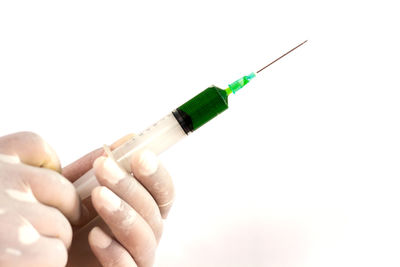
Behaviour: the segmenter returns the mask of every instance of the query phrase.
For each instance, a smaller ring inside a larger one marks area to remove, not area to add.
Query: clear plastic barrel
[[[182,128],[177,120],[171,112],[170,114],[148,128],[119,147],[112,151],[113,156],[120,165],[122,167],[129,172],[131,172],[130,165],[131,158],[134,154],[147,149],[157,154],[159,154],[164,151],[187,135]],[[81,199],[84,199],[90,196],[92,189],[99,185],[94,173],[93,169],[91,169],[76,181],[73,183]]]

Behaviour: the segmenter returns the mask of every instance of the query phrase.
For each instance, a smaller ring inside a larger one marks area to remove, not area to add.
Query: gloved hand
[[[162,218],[166,218],[168,212],[171,207],[174,196],[174,190],[171,178],[156,156],[151,151],[146,151],[132,159],[131,166],[135,178],[123,170],[110,158],[98,155],[104,155],[103,149],[98,149],[65,168],[62,173],[72,181],[76,180],[93,166],[97,179],[101,185],[93,190],[91,198],[84,201],[89,211],[91,222],[74,230],[74,237],[70,253],[68,266],[99,266],[98,261],[103,266],[138,266],[143,267],[152,266],[157,245],[162,233],[163,223]],[[111,150],[128,140],[133,135],[128,135],[110,146]]]
[[[132,160],[132,168],[136,179],[122,170],[111,160],[103,156],[103,149],[96,150],[63,169],[63,176],[59,174],[60,164],[54,151],[38,136],[32,133],[18,133],[0,138],[0,266],[65,266],[68,254],[68,266],[144,266],[151,266],[154,260],[154,253],[162,231],[162,217],[166,217],[173,200],[174,192],[171,178],[152,153],[147,151]],[[92,163],[97,158],[94,167],[97,177],[101,185],[92,192],[93,199],[88,198],[81,204],[72,183],[92,167]],[[67,253],[71,243],[72,232],[70,222],[74,227],[74,236],[71,248]],[[122,139],[111,147],[115,147],[125,141]],[[90,230],[89,243],[87,234]]]
[[[79,198],[72,183],[60,174],[60,164],[57,156],[51,147],[35,134],[27,132],[23,132],[0,137],[0,266],[64,266],[67,261],[67,249],[71,246],[72,230],[70,223],[79,224],[82,218]]]

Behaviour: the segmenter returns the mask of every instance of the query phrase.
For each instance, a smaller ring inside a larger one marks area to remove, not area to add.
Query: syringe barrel
[[[129,172],[131,172],[130,164],[132,156],[139,152],[147,149],[157,154],[159,154],[164,151],[187,135],[182,127],[182,121],[178,114],[175,111],[169,114],[148,128],[138,135],[129,140],[119,147],[112,151],[113,156],[123,169]],[[92,189],[99,185],[92,169],[91,169],[76,181],[73,183],[81,199],[84,199],[90,196]]]
[[[226,91],[214,86],[211,86],[201,92],[156,123],[151,126],[141,133],[114,150],[112,153],[116,161],[127,171],[131,173],[130,163],[132,156],[139,152],[147,149],[159,154],[177,142],[191,132],[196,130],[219,114],[228,109],[228,94]],[[95,187],[99,185],[92,169],[90,170],[77,180],[74,184],[81,199],[87,198]]]

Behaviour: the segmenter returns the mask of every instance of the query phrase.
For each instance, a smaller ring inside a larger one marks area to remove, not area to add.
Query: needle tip
[[[309,40],[305,40],[305,41],[301,43],[289,51],[285,53],[273,61],[262,68],[255,73],[258,73],[265,69],[277,61],[284,57],[288,54],[295,50],[307,42]]]

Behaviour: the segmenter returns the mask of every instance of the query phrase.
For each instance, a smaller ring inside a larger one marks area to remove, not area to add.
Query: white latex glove
[[[70,223],[78,224],[81,216],[80,200],[72,183],[60,174],[61,169],[57,154],[38,135],[28,132],[23,132],[0,137],[0,266],[39,266],[43,267],[50,266],[65,266],[68,255],[67,250],[71,244],[72,236],[72,229]]]
[[[101,185],[93,190],[92,197],[84,201],[89,211],[89,218],[94,218],[91,222],[80,228],[76,228],[69,257],[68,266],[118,266],[131,267],[135,266],[144,267],[152,266],[157,245],[162,233],[163,225],[162,218],[166,218],[168,212],[171,207],[174,196],[174,190],[171,177],[159,161],[155,154],[149,151],[144,152],[132,159],[131,168],[134,173],[134,177],[123,170],[110,158],[102,156],[104,150],[100,149],[87,155],[63,169],[63,174],[72,181],[76,180],[91,167],[94,160],[93,167],[98,180]],[[111,150],[132,136],[121,139],[111,146]]]

